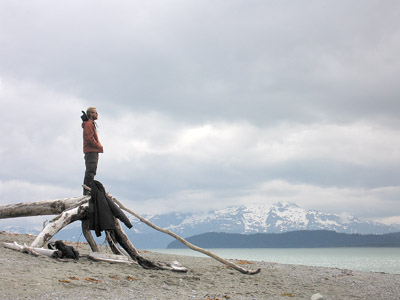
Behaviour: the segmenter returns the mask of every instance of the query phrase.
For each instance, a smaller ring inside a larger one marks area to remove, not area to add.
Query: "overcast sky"
[[[98,107],[98,133],[105,150],[100,156],[97,179],[102,182],[108,191],[138,213],[155,213],[216,209],[239,204],[270,204],[280,201],[293,202],[304,208],[355,216],[359,218],[400,224],[400,59],[400,2],[396,0],[296,1],[239,0],[223,1],[152,0],[138,1],[0,1],[0,165],[0,205],[76,196],[80,196],[84,172],[80,112],[90,106]]]

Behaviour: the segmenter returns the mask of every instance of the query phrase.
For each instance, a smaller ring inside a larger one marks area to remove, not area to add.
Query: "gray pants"
[[[90,153],[86,153],[84,157],[85,161],[86,170],[85,171],[84,184],[91,188],[91,186],[92,181],[93,181],[96,174],[99,156],[99,153],[93,152],[88,152]],[[82,194],[87,195],[88,193],[89,192],[84,189]]]

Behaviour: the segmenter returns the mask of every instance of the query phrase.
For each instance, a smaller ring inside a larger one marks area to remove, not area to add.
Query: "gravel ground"
[[[364,299],[372,300],[376,299],[395,300],[400,299],[400,275],[357,271],[329,268],[278,264],[270,262],[235,261],[243,267],[252,269],[261,268],[261,273],[254,275],[244,275],[210,258],[203,258],[146,252],[140,252],[143,256],[154,261],[167,262],[178,261],[189,270],[186,274],[167,271],[146,270],[135,264],[130,265],[95,262],[87,258],[90,249],[87,244],[68,243],[76,248],[81,256],[79,261],[65,261],[44,257],[39,257],[5,248],[2,242],[30,243],[36,237],[28,235],[17,235],[0,232],[0,299],[138,299],[142,300],[153,299],[203,299],[219,300],[266,299],[310,299],[317,293],[323,295],[322,299],[341,300]],[[108,252],[103,247],[102,252]]]

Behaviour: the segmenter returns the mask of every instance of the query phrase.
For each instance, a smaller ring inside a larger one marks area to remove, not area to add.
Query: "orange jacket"
[[[85,121],[82,123],[83,133],[83,151],[85,154],[89,152],[92,152],[103,153],[103,147],[99,141],[95,125],[93,120],[87,120],[89,121]]]

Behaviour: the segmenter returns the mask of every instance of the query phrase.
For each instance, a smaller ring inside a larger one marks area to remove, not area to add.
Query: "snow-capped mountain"
[[[183,237],[188,237],[209,232],[239,233],[243,234],[262,233],[279,233],[302,230],[329,230],[342,233],[377,234],[400,232],[400,225],[387,225],[371,221],[363,221],[351,216],[344,216],[303,209],[292,203],[281,202],[268,206],[234,206],[224,209],[198,213],[175,213],[155,215],[144,215],[142,216],[160,227],[168,229]],[[135,246],[141,249],[149,249],[164,248],[174,239],[168,235],[156,231],[132,216],[128,215],[134,227],[129,230],[125,228],[126,233]],[[82,235],[80,222],[75,222],[62,230],[53,238],[74,241],[86,241]],[[20,227],[2,227],[0,223],[0,230],[5,230],[9,232],[27,233],[38,234],[38,232]],[[97,243],[104,241],[104,236],[95,239]]]
[[[374,234],[380,234],[400,231],[400,226],[391,225],[391,226],[376,222],[370,221],[363,221],[351,216],[344,216],[303,209],[293,203],[280,202],[270,206],[234,206],[221,210],[216,210],[205,213],[198,213],[184,214],[174,213],[162,215],[147,216],[150,221],[183,236],[190,236],[207,232],[245,233],[243,234],[258,233],[277,233],[300,230],[330,230],[345,233]],[[131,220],[135,223],[134,228],[137,233],[147,233],[149,229],[139,221]]]

